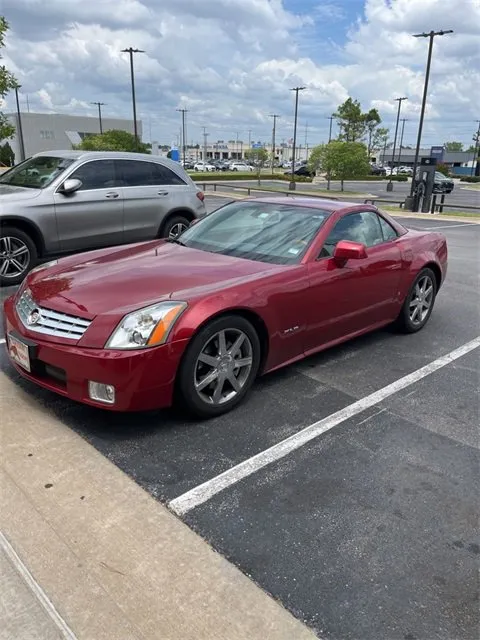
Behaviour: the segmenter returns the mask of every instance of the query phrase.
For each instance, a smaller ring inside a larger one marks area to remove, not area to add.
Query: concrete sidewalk
[[[1,451],[0,529],[3,533],[1,563],[0,640],[49,640],[53,638],[102,640],[313,640],[314,634],[159,503],[152,498],[109,461],[0,373]]]

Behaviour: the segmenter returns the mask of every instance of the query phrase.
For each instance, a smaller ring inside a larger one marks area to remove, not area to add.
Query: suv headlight
[[[125,316],[110,337],[105,346],[108,349],[136,349],[153,347],[162,344],[167,340],[168,336],[176,321],[186,308],[187,304],[183,302],[172,302],[168,301],[147,307],[131,313]]]

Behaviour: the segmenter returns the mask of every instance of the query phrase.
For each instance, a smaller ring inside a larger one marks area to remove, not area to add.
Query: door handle
[[[160,196],[168,196],[169,194],[169,192],[163,191],[159,191],[158,194]]]
[[[110,192],[106,194],[105,197],[109,199],[114,199],[119,197],[119,194],[115,192]]]

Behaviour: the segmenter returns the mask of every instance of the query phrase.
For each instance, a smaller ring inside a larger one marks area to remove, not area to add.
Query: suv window
[[[185,185],[186,183],[180,177],[167,167],[160,164],[146,161],[128,160],[116,160],[117,170],[122,186],[147,186],[170,185]]]
[[[368,211],[348,214],[338,221],[328,237],[320,254],[319,258],[329,257],[333,255],[334,250],[338,242],[342,240],[346,240],[363,244],[367,247],[371,247],[384,242],[384,237],[379,217],[376,213]]]
[[[88,190],[110,188],[117,186],[117,182],[115,176],[115,172],[114,161],[109,159],[87,162],[74,171],[70,178],[79,180],[83,183],[79,191]]]

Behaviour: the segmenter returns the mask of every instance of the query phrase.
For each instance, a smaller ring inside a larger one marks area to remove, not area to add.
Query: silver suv
[[[65,253],[149,240],[161,237],[175,238],[195,219],[205,215],[204,195],[179,164],[162,157],[131,153],[113,152],[50,151],[38,154],[0,175],[0,285],[18,284],[35,264],[38,258]]]

